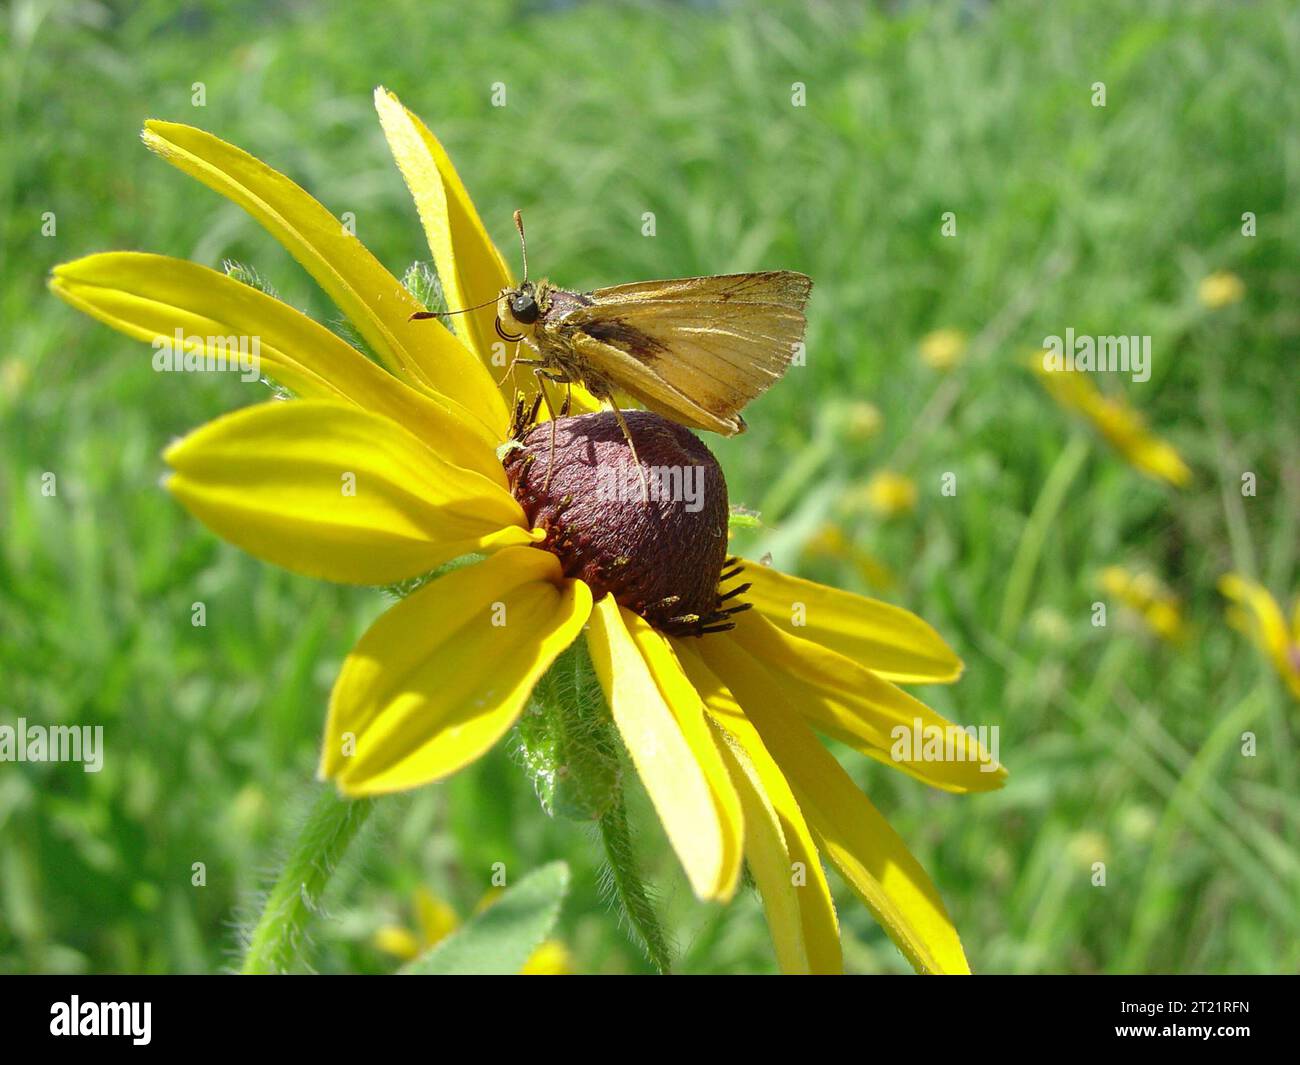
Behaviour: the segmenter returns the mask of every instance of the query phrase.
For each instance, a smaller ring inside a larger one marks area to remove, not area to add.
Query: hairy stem
[[[307,923],[320,909],[324,889],[348,847],[368,818],[374,805],[373,799],[350,801],[339,797],[332,787],[327,787],[318,794],[277,879],[267,898],[261,915],[251,933],[241,968],[243,974],[285,973],[292,969],[305,944]]]
[[[517,756],[531,777],[544,808],[553,816],[597,824],[608,865],[604,882],[621,909],[633,937],[659,972],[669,972],[671,950],[654,911],[653,897],[637,869],[623,792],[624,762],[621,743],[584,642],[580,638],[560,655],[535,687],[529,704],[516,729]]]
[[[645,952],[652,965],[663,975],[671,972],[671,951],[668,940],[660,925],[649,893],[637,870],[625,805],[621,793],[599,820],[598,824],[608,866],[611,885],[634,937]]]

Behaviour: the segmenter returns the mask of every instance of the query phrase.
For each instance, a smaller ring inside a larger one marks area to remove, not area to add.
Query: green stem
[[[671,948],[659,922],[649,893],[636,867],[627,815],[623,799],[620,793],[598,821],[599,829],[610,873],[610,881],[630,928],[652,964],[662,974],[669,974],[671,970]]]
[[[1080,434],[1076,433],[1059,456],[1044,485],[1027,522],[1009,573],[998,628],[999,639],[1006,641],[1010,639],[1021,618],[1030,594],[1034,574],[1048,534],[1063,503],[1070,486],[1080,470],[1089,452],[1087,440]]]
[[[578,640],[560,655],[535,687],[529,704],[516,729],[517,755],[533,781],[544,808],[553,816],[597,824],[608,864],[607,882],[623,913],[634,938],[658,971],[669,972],[672,950],[655,914],[651,894],[637,869],[623,792],[624,763],[619,736],[583,639]]]
[[[285,973],[291,970],[304,945],[308,920],[320,910],[323,891],[350,844],[366,821],[374,805],[373,800],[350,801],[339,797],[332,787],[326,787],[316,798],[250,936],[241,971],[245,974]]]
[[[1241,731],[1249,726],[1265,701],[1263,689],[1257,686],[1232,710],[1223,716],[1188,765],[1181,767],[1181,775],[1166,804],[1158,829],[1148,850],[1149,856],[1136,903],[1132,910],[1134,918],[1119,972],[1148,972],[1150,947],[1162,928],[1167,926],[1167,915],[1160,901],[1167,893],[1172,893],[1176,879],[1171,855],[1180,842],[1182,826],[1194,812],[1205,791],[1207,780],[1217,769],[1224,754],[1239,742]],[[1263,875],[1249,877],[1259,891],[1275,895],[1279,905],[1286,906],[1287,885],[1264,870]],[[1254,856],[1234,837],[1233,849],[1240,847],[1254,868]]]

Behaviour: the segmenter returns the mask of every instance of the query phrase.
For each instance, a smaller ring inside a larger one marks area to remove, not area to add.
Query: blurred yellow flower
[[[851,545],[840,526],[832,522],[826,522],[814,533],[805,544],[805,554],[812,557],[846,558],[851,549]]]
[[[864,441],[878,434],[883,425],[883,417],[878,407],[868,401],[855,401],[844,406],[842,414],[845,434],[853,441]]]
[[[414,960],[458,929],[461,923],[455,909],[421,885],[414,894],[415,929],[395,924],[382,925],[372,936],[371,943],[375,948],[404,962]],[[573,971],[573,959],[566,946],[558,940],[545,940],[533,953],[520,971],[521,975],[570,975]],[[475,913],[482,912],[495,902],[501,892],[491,891],[483,897],[475,908]]]
[[[399,925],[384,925],[377,929],[371,939],[372,946],[384,953],[405,961],[413,960],[421,951],[421,940],[416,934],[406,927]]]
[[[1054,607],[1041,606],[1031,614],[1029,621],[1031,632],[1046,642],[1063,646],[1069,641],[1071,634],[1070,624],[1064,615]]]
[[[1110,854],[1110,847],[1107,838],[1099,832],[1092,830],[1082,830],[1071,835],[1066,845],[1066,849],[1070,859],[1080,867],[1087,869],[1097,862],[1108,862]]]
[[[26,362],[16,357],[11,357],[0,364],[0,399],[8,400],[17,398],[30,380],[30,370]]]
[[[834,522],[826,522],[804,544],[804,556],[810,558],[825,558],[846,561],[853,565],[867,582],[875,587],[887,589],[893,587],[897,580],[892,571],[871,553],[851,542],[840,526]]]
[[[1158,829],[1159,820],[1156,814],[1150,807],[1143,805],[1128,807],[1121,816],[1119,823],[1120,832],[1128,839],[1140,843],[1148,842]]]
[[[1217,271],[1202,279],[1198,287],[1198,298],[1201,304],[1210,310],[1217,310],[1239,302],[1243,299],[1245,292],[1245,285],[1238,276],[1228,271]]]
[[[372,943],[377,949],[405,961],[411,960],[445,938],[459,926],[460,920],[454,909],[445,901],[436,896],[423,885],[414,892],[413,903],[416,931],[404,925],[392,924],[381,926],[372,937]]]
[[[959,364],[965,356],[967,345],[967,337],[962,331],[949,328],[933,331],[920,340],[919,353],[922,361],[932,368],[939,370],[949,370]]]
[[[1296,600],[1289,628],[1279,603],[1258,583],[1236,573],[1229,573],[1219,580],[1219,590],[1235,604],[1228,610],[1228,621],[1236,628],[1248,635],[1266,655],[1294,697],[1300,701],[1300,599]]]
[[[1148,430],[1143,415],[1119,396],[1104,396],[1083,372],[1047,370],[1044,365],[1043,352],[1031,357],[1030,365],[1045,390],[1063,409],[1082,415],[1092,426],[1132,467],[1145,475],[1182,488],[1191,483],[1192,473],[1174,447]]]
[[[890,518],[910,512],[914,509],[917,501],[917,489],[914,481],[904,475],[888,470],[880,470],[873,475],[860,492],[855,494],[855,499],[860,498],[868,508],[881,517]]]
[[[572,975],[575,971],[574,959],[565,944],[558,940],[546,940],[534,952],[521,970],[521,975]]]
[[[1149,629],[1158,636],[1172,643],[1180,642],[1187,636],[1179,599],[1151,574],[1142,572],[1135,573],[1119,566],[1110,566],[1101,572],[1100,582],[1105,592],[1138,615]]]

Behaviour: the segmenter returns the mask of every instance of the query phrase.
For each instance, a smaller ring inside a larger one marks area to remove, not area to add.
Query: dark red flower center
[[[559,557],[567,577],[584,580],[597,600],[608,594],[665,633],[701,635],[733,627],[729,616],[746,607],[734,601],[749,585],[721,594],[719,586],[741,572],[727,551],[729,508],[724,474],[710,450],[686,428],[647,411],[623,411],[640,461],[639,469],[622,428],[611,410],[540,423],[527,430],[503,460],[514,493],[532,526],[547,530],[541,547]]]

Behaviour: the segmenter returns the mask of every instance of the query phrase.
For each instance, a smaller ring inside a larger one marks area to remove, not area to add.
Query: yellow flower
[[[414,896],[415,929],[397,924],[382,925],[374,934],[371,941],[376,948],[403,961],[414,960],[458,929],[462,922],[453,907],[421,885]],[[572,955],[561,941],[550,939],[539,945],[521,969],[521,975],[567,975],[574,971]],[[489,893],[477,904],[476,913],[490,907],[499,893]]]
[[[859,547],[850,540],[839,525],[833,522],[827,522],[810,537],[804,548],[805,555],[812,558],[826,558],[850,562],[870,585],[882,588],[892,588],[896,583],[896,579],[889,567],[869,552]]]
[[[1044,366],[1043,352],[1031,358],[1030,365],[1045,390],[1064,409],[1082,415],[1105,440],[1132,466],[1143,474],[1178,487],[1188,486],[1193,476],[1175,448],[1149,431],[1141,414],[1121,398],[1104,396],[1085,373],[1065,370],[1049,370]]]
[[[1109,860],[1109,845],[1105,836],[1093,830],[1084,830],[1072,834],[1068,839],[1066,845],[1067,856],[1078,866],[1088,870],[1097,862],[1105,862]]]
[[[1198,287],[1198,298],[1202,305],[1211,310],[1218,310],[1241,301],[1245,293],[1245,286],[1238,276],[1228,271],[1217,271],[1203,278]]]
[[[845,433],[851,441],[860,442],[870,439],[878,434],[883,425],[883,417],[878,407],[868,401],[854,401],[845,405],[841,410]]]
[[[1037,636],[1049,643],[1064,644],[1071,638],[1071,628],[1069,620],[1055,607],[1043,606],[1036,609],[1030,616],[1030,629]]]
[[[1295,603],[1289,628],[1280,605],[1263,586],[1239,574],[1229,573],[1219,580],[1220,591],[1235,604],[1229,611],[1229,621],[1237,628],[1247,634],[1266,655],[1294,697],[1300,701],[1300,597]]]
[[[1119,566],[1109,566],[1101,572],[1100,582],[1105,592],[1135,612],[1155,634],[1172,643],[1179,643],[1186,637],[1186,631],[1178,599],[1150,573],[1133,573]]]
[[[815,556],[822,556],[839,559],[847,556],[851,546],[842,529],[834,522],[827,522],[820,527],[808,541],[805,547],[806,553]]]
[[[919,351],[922,361],[932,368],[943,371],[952,369],[963,360],[967,347],[967,337],[962,331],[949,328],[935,330],[921,339]]]
[[[891,518],[914,511],[917,500],[917,489],[915,483],[904,475],[888,470],[880,470],[873,475],[862,489],[852,496],[853,503],[859,500],[880,517]]]
[[[0,364],[0,401],[6,402],[17,399],[30,380],[31,374],[27,363],[17,357],[11,357]]]
[[[575,963],[571,953],[562,941],[551,939],[543,942],[530,957],[521,971],[521,975],[572,975],[576,970]]]
[[[318,201],[266,164],[196,128],[150,121],[143,138],[161,157],[243,207],[294,255],[349,318],[383,368],[298,311],[242,283],[197,265],[152,254],[100,254],[58,267],[50,284],[63,299],[142,341],[194,334],[201,352],[212,349],[208,336],[259,336],[263,372],[300,398],[253,405],[202,427],[167,449],[170,492],[207,526],[253,555],[302,574],[345,583],[383,585],[423,578],[452,559],[466,561],[423,583],[379,618],[347,657],[331,695],[320,771],[351,796],[410,789],[445,777],[479,758],[516,723],[537,680],[573,641],[584,637],[613,720],[697,897],[731,898],[746,860],[760,888],[779,963],[787,972],[838,971],[842,965],[836,918],[821,859],[836,867],[917,970],[968,972],[960,941],[934,885],[897,835],[817,737],[818,730],[941,790],[962,793],[1001,787],[1006,771],[961,729],[957,760],[891,756],[891,730],[900,725],[945,728],[944,719],[897,686],[956,681],[962,662],[928,624],[904,610],[735,559],[724,574],[726,490],[715,460],[687,430],[637,411],[641,445],[693,449],[720,483],[721,528],[685,545],[637,525],[652,513],[679,521],[684,509],[556,495],[553,489],[583,475],[583,460],[568,454],[549,479],[545,425],[505,448],[517,429],[491,374],[492,310],[454,317],[455,335],[436,321],[410,321],[419,303]],[[415,200],[450,307],[477,304],[512,281],[445,151],[421,121],[382,88],[375,97],[385,134]],[[684,569],[708,578],[704,612],[669,616],[674,596],[642,602],[632,583],[686,578],[662,560],[669,550]],[[608,414],[567,419],[562,444],[625,450]],[[585,527],[569,516],[587,506]],[[723,596],[719,584],[743,580]]]

